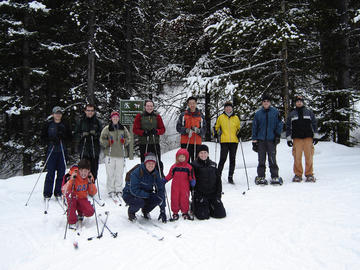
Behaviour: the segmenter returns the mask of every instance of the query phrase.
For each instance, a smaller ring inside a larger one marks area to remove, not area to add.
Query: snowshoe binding
[[[267,185],[268,183],[266,179],[264,178],[266,177],[262,177],[258,176],[255,178],[255,184],[258,185]]]
[[[175,221],[179,219],[179,215],[177,214],[173,214],[171,220],[170,218],[171,223],[173,221]]]
[[[273,185],[282,185],[283,183],[283,179],[280,177],[274,177],[270,180],[270,184]]]
[[[316,180],[314,176],[312,175],[307,175],[306,178],[305,182],[316,182]]]
[[[301,182],[302,181],[302,177],[297,175],[295,175],[292,180],[292,182]]]
[[[184,219],[185,220],[194,220],[193,216],[192,218],[188,213],[183,213],[182,216]]]

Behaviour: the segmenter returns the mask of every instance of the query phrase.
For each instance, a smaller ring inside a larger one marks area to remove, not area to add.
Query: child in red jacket
[[[184,219],[191,219],[188,213],[189,209],[189,196],[190,184],[193,188],[196,182],[195,179],[192,166],[188,163],[189,157],[189,152],[185,149],[179,149],[176,154],[176,162],[170,169],[168,174],[165,178],[165,181],[173,180],[171,188],[171,207],[173,214],[173,220],[179,220],[179,215],[178,213],[180,209]]]
[[[74,170],[71,175],[70,180],[66,182],[62,188],[62,192],[67,199],[68,209],[67,213],[68,217],[68,224],[74,224],[78,221],[78,216],[80,217],[84,216],[89,217],[94,214],[94,209],[90,203],[87,199],[88,195],[93,196],[98,192],[94,183],[94,179],[90,171],[90,162],[84,159],[79,162],[78,166],[78,170]]]

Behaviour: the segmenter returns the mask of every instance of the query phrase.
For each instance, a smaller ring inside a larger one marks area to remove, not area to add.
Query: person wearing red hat
[[[131,137],[128,129],[119,122],[120,119],[119,114],[116,110],[111,113],[111,121],[102,131],[100,137],[100,143],[104,150],[105,159],[104,160],[107,176],[107,182],[106,184],[109,197],[110,197],[116,200],[115,196],[121,196],[121,192],[123,188],[123,178],[125,152],[125,147],[130,143]]]

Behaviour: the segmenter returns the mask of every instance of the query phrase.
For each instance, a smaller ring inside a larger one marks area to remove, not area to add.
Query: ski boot
[[[282,185],[283,183],[283,179],[280,177],[272,177],[271,181],[270,179],[270,184],[275,185]]]
[[[267,185],[268,183],[266,179],[265,178],[265,177],[256,176],[255,180],[255,184],[258,185]]]
[[[316,180],[314,176],[312,175],[307,175],[306,178],[305,182],[316,182]]]
[[[295,175],[292,180],[294,182],[301,182],[302,181],[302,177],[297,175]]]
[[[148,219],[150,219],[150,214],[147,212],[142,211],[144,219],[150,220]]]
[[[136,217],[135,213],[131,212],[130,211],[130,207],[128,210],[128,217],[129,221],[133,222],[136,221],[137,218]]]

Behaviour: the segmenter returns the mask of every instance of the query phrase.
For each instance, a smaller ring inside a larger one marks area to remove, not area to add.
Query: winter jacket
[[[63,120],[59,123],[55,123],[53,119],[49,121],[48,120],[42,130],[41,137],[42,141],[46,142],[48,144],[49,150],[53,145],[54,147],[54,152],[59,152],[63,151],[61,150],[60,141],[63,145],[64,149],[64,152],[66,148],[66,144],[71,142],[72,136],[71,130],[66,124]]]
[[[221,135],[220,142],[223,143],[238,143],[239,141],[237,135],[239,133],[240,129],[240,121],[238,117],[233,112],[229,117],[224,111],[217,119],[215,127],[216,133],[217,131],[219,135],[219,131],[221,130]]]
[[[264,109],[263,107],[256,112],[252,125],[252,140],[274,141],[275,137],[280,137],[283,127],[283,123],[280,118],[280,115],[277,109],[271,106],[270,105],[269,109]]]
[[[150,196],[151,193],[155,193],[162,198],[164,203],[165,196],[164,189],[165,191],[164,185],[157,170],[156,169],[151,172],[147,170],[143,162],[139,167],[132,172],[130,176],[130,181],[126,183],[125,187],[123,190],[123,195],[130,194],[135,197],[146,199]]]
[[[106,156],[117,157],[124,157],[125,155],[124,150],[124,146],[126,146],[130,143],[131,139],[130,133],[126,127],[119,123],[117,125],[113,125],[113,123],[111,123],[108,125],[102,130],[100,138],[100,143],[103,148],[104,146],[104,153]],[[111,145],[109,144],[112,143]]]
[[[196,108],[195,112],[192,112],[191,113],[189,109],[184,112],[182,112],[177,122],[176,129],[181,135],[181,139],[180,143],[182,144],[186,144],[189,142],[189,144],[195,144],[195,140],[197,145],[198,144],[202,144],[202,136],[204,136],[206,132],[206,124],[204,115],[197,109]],[[196,127],[200,129],[200,134],[195,134],[197,133],[193,132],[192,135],[189,140],[189,136],[186,132],[186,129],[190,129],[194,127]]]
[[[191,164],[193,166],[195,177],[196,178],[195,193],[196,196],[204,196],[210,199],[221,198],[222,188],[221,176],[220,176],[215,162],[211,161],[209,158],[205,161],[198,158]]]
[[[91,118],[87,118],[85,114],[82,119],[77,123],[75,130],[75,140],[78,147],[78,151],[81,157],[87,157],[94,158],[99,156],[100,152],[100,144],[99,140],[101,133],[102,129],[102,125],[95,115]]]
[[[159,135],[161,135],[165,133],[165,127],[162,120],[161,116],[157,113],[153,111],[153,112],[149,114],[145,110],[145,112],[137,114],[134,121],[133,129],[133,133],[139,136],[139,143],[142,144],[154,144],[154,139],[153,139],[155,136],[155,144],[159,144]],[[154,137],[152,136],[144,136],[144,131],[147,130],[153,130],[151,129],[156,129],[157,133]]]
[[[70,178],[62,188],[63,193],[65,196],[73,192],[76,197],[76,198],[81,199],[87,198],[88,195],[93,196],[97,193],[96,185],[94,183],[94,179],[91,173],[89,173],[90,178],[82,178],[78,172],[73,172],[73,173]]]
[[[294,138],[305,138],[309,137],[314,138],[318,138],[319,136],[317,132],[317,121],[313,112],[305,107],[301,106],[303,107],[297,108],[290,113],[287,119],[286,128],[286,132],[287,140],[290,140]]]
[[[184,189],[188,191],[189,189],[189,183],[191,180],[195,180],[194,174],[192,166],[188,163],[189,159],[189,154],[187,150],[185,149],[179,149],[176,154],[177,159],[180,155],[184,155],[187,159],[183,162],[178,162],[172,165],[167,176],[165,177],[166,181],[173,179],[172,185],[172,189]]]

